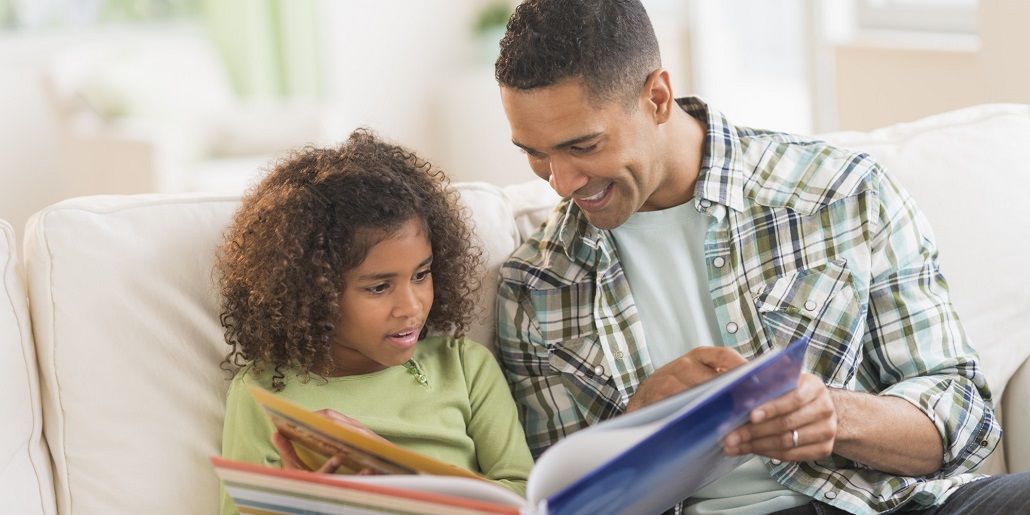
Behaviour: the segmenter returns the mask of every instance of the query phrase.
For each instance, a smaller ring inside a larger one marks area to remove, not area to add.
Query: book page
[[[491,482],[455,476],[404,475],[382,476],[343,476],[277,468],[211,457],[216,472],[242,513],[273,514],[406,513],[433,515],[517,515],[530,512],[526,501],[503,486]]]
[[[353,471],[369,468],[381,474],[429,474],[465,477],[485,481],[479,474],[429,457],[372,437],[355,429],[337,424],[330,420],[260,388],[251,386],[249,390],[257,402],[262,405],[276,429],[315,453],[322,456],[321,463],[330,456],[339,455],[343,459],[345,468]],[[312,459],[312,453],[299,448],[297,453],[306,463]]]
[[[544,453],[536,462],[527,483],[527,498],[534,500],[543,500],[564,489],[577,480],[631,448],[651,435],[660,426],[661,422],[653,422],[648,424],[595,431],[582,430],[567,438]]]
[[[385,475],[381,476],[351,476],[339,478],[345,481],[408,489],[454,496],[511,506],[528,507],[527,501],[519,495],[500,484],[459,477],[421,475],[414,476]]]

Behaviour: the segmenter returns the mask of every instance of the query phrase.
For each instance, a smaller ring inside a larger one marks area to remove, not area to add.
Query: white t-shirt
[[[697,210],[694,201],[667,209],[635,213],[622,225],[612,230],[620,261],[627,277],[644,331],[646,346],[655,370],[699,346],[717,345],[720,338],[714,304],[708,284],[707,266],[704,251],[705,234],[711,219]],[[696,515],[720,513],[729,515],[764,514],[807,504],[812,499],[780,485],[770,476],[760,458],[755,457],[721,479],[697,492],[689,501],[685,513]]]
[[[693,201],[664,210],[635,213],[622,225],[612,230],[620,261],[630,285],[644,330],[647,347],[654,369],[659,368],[698,346],[714,346],[719,334],[712,329],[718,327],[712,297],[709,290],[704,253],[704,237],[710,219],[696,210]]]

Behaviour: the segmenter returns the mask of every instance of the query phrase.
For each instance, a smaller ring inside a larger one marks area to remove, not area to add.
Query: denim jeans
[[[964,485],[950,495],[943,504],[922,509],[902,509],[896,513],[908,513],[916,515],[949,515],[986,514],[991,515],[1030,514],[1030,471],[1021,473],[992,476]],[[772,515],[839,515],[847,512],[818,501],[814,501],[806,505],[776,512]]]

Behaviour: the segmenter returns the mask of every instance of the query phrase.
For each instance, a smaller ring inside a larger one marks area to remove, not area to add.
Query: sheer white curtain
[[[223,56],[237,92],[241,97],[260,98],[285,98],[305,100],[319,100],[323,94],[321,43],[319,37],[318,0],[269,0],[262,2],[247,0],[204,0],[205,14],[211,37]]]
[[[691,0],[686,15],[689,19],[694,92],[725,113],[734,124],[794,132],[811,132],[814,127],[812,93],[809,79],[811,70],[810,39],[805,0]]]

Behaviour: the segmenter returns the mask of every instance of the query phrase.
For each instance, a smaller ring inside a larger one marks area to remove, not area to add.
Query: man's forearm
[[[884,472],[905,476],[921,476],[933,473],[942,467],[944,449],[940,434],[930,419],[914,405],[903,398],[833,389],[831,394],[836,410],[838,422],[838,431],[834,445],[834,453]]]

